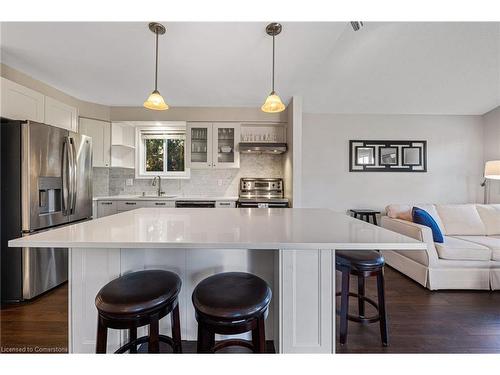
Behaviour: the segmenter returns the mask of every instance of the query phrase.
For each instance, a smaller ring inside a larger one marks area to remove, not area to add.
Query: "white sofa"
[[[473,204],[440,205],[426,204],[422,205],[416,204],[414,206],[424,209],[435,219],[443,234],[445,243],[434,243],[431,228],[411,222],[411,210],[414,205],[391,205],[386,208],[387,215],[381,218],[381,227],[400,233],[427,243],[427,251],[384,251],[384,256],[388,264],[431,290],[446,289],[469,289],[496,290],[500,289],[500,204],[487,205]]]

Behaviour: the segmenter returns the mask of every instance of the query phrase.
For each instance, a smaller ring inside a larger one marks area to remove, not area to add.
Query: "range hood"
[[[271,143],[267,142],[263,143],[253,142],[239,142],[239,151],[242,153],[254,153],[277,154],[281,154],[287,151],[287,143]]]

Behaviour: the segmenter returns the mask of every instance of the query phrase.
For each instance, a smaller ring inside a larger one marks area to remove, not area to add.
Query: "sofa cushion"
[[[439,258],[453,260],[482,260],[486,261],[491,259],[492,251],[488,247],[458,238],[448,236],[444,236],[444,243],[435,243],[435,245]]]
[[[454,205],[436,205],[436,209],[444,227],[444,234],[448,236],[459,235],[486,235],[486,228],[474,204],[458,204]]]
[[[457,236],[456,238],[462,239],[473,243],[488,247],[492,252],[491,260],[500,260],[500,236]]]
[[[388,206],[387,205],[386,210],[387,216],[394,219],[400,219],[408,221],[412,221],[412,206],[408,205],[392,204]]]
[[[439,227],[440,231],[444,234],[445,234],[444,230],[444,226],[436,208],[436,206],[432,204],[416,204],[413,206],[415,206],[424,210],[433,218]]]
[[[477,210],[486,228],[486,235],[490,236],[493,235],[500,235],[500,204],[492,204],[490,205],[476,205]]]
[[[432,232],[434,242],[442,243],[444,242],[442,233],[438,225],[431,215],[424,210],[423,210],[415,206],[412,210],[413,223],[414,222],[418,224],[424,225],[430,228]]]

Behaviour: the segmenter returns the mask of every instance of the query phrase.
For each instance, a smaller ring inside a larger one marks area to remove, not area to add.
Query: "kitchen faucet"
[[[159,175],[154,177],[152,182],[152,186],[156,186],[156,179],[158,179],[158,189],[157,194],[159,197],[162,196],[163,193],[161,189],[161,177]]]

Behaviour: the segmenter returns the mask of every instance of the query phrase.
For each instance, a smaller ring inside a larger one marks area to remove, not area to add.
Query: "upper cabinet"
[[[213,168],[212,153],[212,123],[192,123],[187,125],[188,145],[187,155],[188,157],[188,166],[191,168],[204,169],[209,168]]]
[[[68,105],[57,100],[46,96],[45,99],[45,123],[51,125],[66,129],[71,131],[78,132],[78,112],[76,108]]]
[[[47,124],[77,132],[78,130],[78,112],[77,108],[73,107],[9,80],[2,77],[0,82],[1,90],[1,116],[7,118],[18,120],[29,120]]]
[[[135,168],[135,128],[132,126],[124,123],[114,122],[112,124],[111,139],[111,167]]]
[[[240,164],[239,152],[238,148],[240,137],[240,123],[189,123],[187,127],[188,143],[187,158],[188,156],[188,167],[193,168],[239,168]]]
[[[82,134],[92,137],[93,153],[93,167],[111,167],[111,126],[110,122],[84,118],[80,118],[79,131]]]
[[[45,96],[42,94],[2,77],[0,82],[1,84],[1,116],[7,118],[17,120],[29,120],[43,123],[45,120],[44,109]]]

